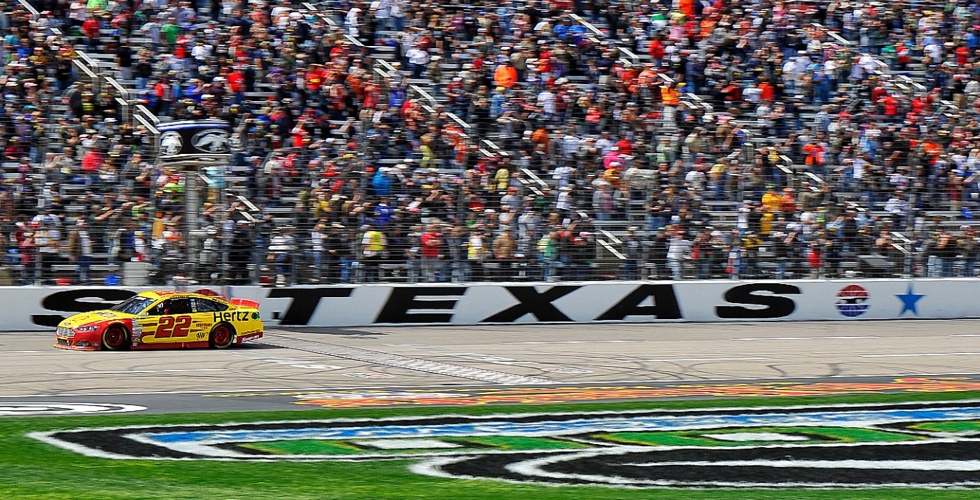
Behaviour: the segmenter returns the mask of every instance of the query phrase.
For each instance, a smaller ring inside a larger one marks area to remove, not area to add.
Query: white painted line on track
[[[725,357],[721,358],[673,358],[651,359],[637,359],[638,361],[653,362],[679,362],[702,361],[754,361],[769,360],[772,358],[760,357]]]
[[[634,341],[630,340],[573,340],[569,341],[532,341],[510,342],[502,342],[497,345],[545,345],[568,344],[588,344],[611,343],[636,343],[649,342],[645,340],[638,340]]]
[[[298,368],[327,371],[339,370],[345,367],[334,365],[326,365],[317,363],[313,361],[288,358],[274,358],[235,353],[235,355],[245,357],[253,360],[288,366],[294,368]]]
[[[321,387],[311,388],[257,388],[214,390],[186,390],[102,393],[74,392],[9,395],[0,395],[0,402],[11,399],[36,398],[139,396],[174,395],[247,394],[253,393],[264,395],[289,397],[297,393],[314,392],[328,392],[337,391],[336,387]],[[786,384],[805,380],[850,379],[901,377],[909,377],[908,372],[877,375],[850,375],[846,374],[792,377],[786,380],[777,380],[770,378],[740,378],[659,380],[643,382],[632,380],[615,380],[591,382],[544,384],[549,387],[580,387],[622,385],[640,385],[649,386],[655,384],[667,387],[678,384],[689,385],[693,384],[700,385],[722,383],[744,383],[765,382]],[[398,390],[418,390],[421,386],[433,390],[449,390],[484,389],[493,385],[462,386],[443,384],[427,384],[385,385],[381,387],[374,385],[345,385],[342,390],[383,390],[387,391]],[[916,377],[980,376],[980,371],[966,372],[914,373]]]
[[[228,371],[223,368],[196,368],[194,369],[172,369],[150,370],[99,370],[77,371],[65,371],[49,372],[50,375],[89,375],[112,374],[138,374],[173,373],[215,371]]]
[[[268,345],[368,363],[414,371],[428,373],[501,385],[549,385],[557,382],[543,377],[522,375],[499,371],[470,367],[372,350],[300,339],[295,339],[277,335],[264,337],[261,343]]]
[[[980,334],[952,334],[949,336],[954,337],[980,337]]]
[[[806,337],[752,337],[732,338],[731,341],[756,341],[779,340],[838,340],[845,339],[843,340],[858,339],[877,339],[882,338],[877,336],[808,336]]]
[[[948,356],[975,356],[980,355],[980,352],[960,352],[958,353],[914,353],[892,354],[873,354],[859,355],[863,358],[881,358],[904,357],[925,357]]]
[[[337,390],[334,388],[317,387],[313,388],[288,389],[284,388],[265,389],[261,388],[222,390],[182,390],[108,393],[70,392],[56,393],[9,395],[0,395],[0,402],[10,399],[37,398],[82,397],[146,396],[165,395],[196,395],[205,396],[213,394],[254,394],[288,396],[295,393],[318,392],[328,392]],[[385,384],[382,390],[410,390],[419,388],[420,384],[404,385],[391,385]],[[379,390],[379,385],[345,385],[342,390]],[[449,388],[456,388],[453,386],[445,386]]]

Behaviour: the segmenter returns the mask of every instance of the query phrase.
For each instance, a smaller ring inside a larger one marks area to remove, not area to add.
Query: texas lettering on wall
[[[466,286],[419,286],[415,287],[394,287],[372,323],[377,324],[416,324],[453,323],[458,304],[468,291]],[[797,307],[791,296],[801,294],[799,287],[777,283],[752,283],[735,286],[723,295],[729,305],[715,307],[715,315],[720,319],[771,319],[789,316]],[[592,319],[596,321],[613,321],[680,320],[684,319],[673,284],[648,284],[638,286],[615,302],[604,312]],[[554,286],[542,291],[536,286],[502,286],[518,302],[481,318],[480,323],[511,323],[529,315],[541,322],[570,322],[575,321],[553,302],[587,287],[581,285]],[[293,300],[280,316],[280,325],[308,325],[322,299],[333,298],[349,298],[354,290],[349,288],[276,288],[270,290],[269,298],[289,298]]]
[[[975,281],[889,280],[854,282],[817,280],[743,282],[701,281],[629,283],[625,282],[556,283],[392,284],[277,287],[225,287],[220,294],[256,301],[269,326],[347,327],[377,325],[406,325],[441,324],[464,325],[531,323],[618,323],[765,321],[783,320],[798,321],[855,320],[871,319],[975,317]],[[12,290],[11,311],[16,311],[6,325],[12,329],[41,329],[54,327],[67,317],[77,313],[107,309],[146,288],[91,287],[87,288],[37,288]]]

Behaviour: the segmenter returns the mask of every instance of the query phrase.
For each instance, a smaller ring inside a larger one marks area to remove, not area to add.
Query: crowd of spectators
[[[980,154],[980,3],[969,1],[858,2],[554,0],[417,2],[402,0],[296,2],[35,0],[36,17],[15,2],[1,16],[4,104],[0,117],[5,181],[0,196],[6,263],[18,269],[20,283],[54,276],[53,264],[77,264],[76,280],[91,280],[89,266],[104,256],[108,265],[145,259],[162,281],[181,273],[200,280],[314,282],[626,279],[787,278],[868,275],[973,276],[979,245],[972,221],[980,193],[976,162]],[[133,122],[99,81],[89,81],[72,65],[81,50],[106,62],[97,71],[128,86],[132,105],[140,104],[163,121],[214,117],[231,123],[237,138],[230,165],[208,167],[201,213],[185,213],[187,175],[156,161],[152,130]]]

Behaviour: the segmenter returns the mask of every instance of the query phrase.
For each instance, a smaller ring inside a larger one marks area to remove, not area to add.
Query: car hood
[[[57,325],[60,327],[73,328],[91,323],[100,322],[132,317],[132,315],[110,310],[103,310],[99,311],[87,312],[70,316]]]

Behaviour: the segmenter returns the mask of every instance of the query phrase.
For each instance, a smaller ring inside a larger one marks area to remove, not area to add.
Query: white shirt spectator
[[[390,17],[403,18],[405,17],[405,10],[406,0],[389,0],[390,6]]]
[[[614,142],[608,138],[602,137],[596,141],[595,146],[600,152],[603,157],[608,154],[609,150],[614,146]]]
[[[193,58],[197,60],[202,61],[206,60],[211,57],[212,51],[212,47],[206,44],[198,44],[192,49],[191,54]]]
[[[567,165],[562,165],[555,168],[553,172],[553,179],[556,180],[556,187],[559,189],[569,185],[571,173],[573,169]]]
[[[278,234],[273,237],[270,243],[269,250],[271,252],[278,253],[289,252],[295,250],[295,240],[290,234]]]
[[[411,47],[406,54],[411,64],[421,65],[425,65],[428,63],[429,57],[428,53],[416,46]]]
[[[749,230],[749,215],[752,211],[751,206],[747,204],[743,204],[738,210],[736,221],[736,227],[743,232]]]
[[[539,93],[537,100],[538,107],[542,108],[543,112],[550,115],[555,113],[556,109],[555,96],[550,90],[546,89]]]
[[[391,13],[391,8],[389,0],[373,0],[370,5],[370,9],[375,10],[375,17],[380,20],[385,20],[389,18]]]
[[[560,191],[558,195],[556,205],[556,209],[561,210],[571,210],[571,192],[566,190],[567,191]]]
[[[314,229],[311,233],[310,237],[310,241],[311,247],[314,252],[323,252],[325,248],[324,243],[325,235],[319,229]]]
[[[348,12],[345,19],[345,24],[348,30],[348,35],[356,37],[360,34],[358,28],[360,23],[359,18],[362,10],[358,7],[352,7]]]
[[[69,10],[70,8],[69,18],[78,21],[84,21],[87,19],[88,11],[86,2],[80,1],[75,1],[70,4]]]
[[[688,254],[691,247],[691,242],[680,237],[675,236],[670,241],[668,245],[667,260],[683,260]]]
[[[562,147],[562,151],[566,156],[570,156],[575,155],[578,151],[582,144],[582,140],[578,137],[570,134],[567,134],[562,137],[561,143]]]
[[[685,177],[685,181],[690,184],[693,188],[698,189],[703,189],[706,178],[704,172],[698,169],[693,169],[687,173]]]
[[[894,215],[899,215],[904,214],[908,212],[908,204],[904,199],[897,196],[892,196],[886,203],[884,207],[885,211]]]

